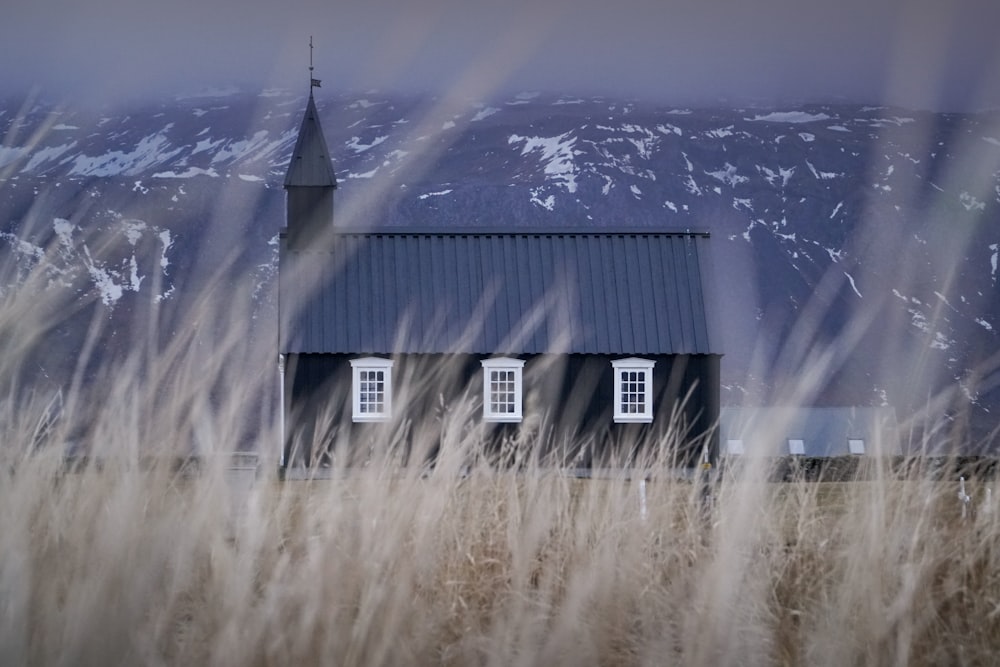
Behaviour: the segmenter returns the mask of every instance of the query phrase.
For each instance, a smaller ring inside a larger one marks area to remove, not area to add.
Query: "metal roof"
[[[336,187],[336,181],[331,161],[312,94],[310,94],[284,183],[284,187]]]
[[[474,231],[450,229],[434,231],[334,231],[327,251],[283,251],[280,278],[281,311],[280,348],[283,353],[458,353],[491,354],[578,353],[640,355],[663,354],[720,354],[710,335],[707,233],[648,231]]]
[[[900,453],[899,443],[895,436],[896,426],[895,411],[891,408],[865,407],[723,407],[720,414],[720,451],[722,455],[733,454],[728,442],[734,440],[741,441],[744,454],[750,456],[786,456],[790,454],[789,440],[802,440],[803,455],[809,457],[850,456],[849,439],[863,440],[865,455],[895,455]]]

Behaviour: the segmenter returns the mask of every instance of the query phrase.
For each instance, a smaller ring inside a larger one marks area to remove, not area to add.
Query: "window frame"
[[[481,360],[483,371],[483,420],[487,422],[506,423],[517,423],[523,421],[523,368],[525,364],[525,360],[508,357],[494,357]],[[492,408],[494,402],[491,372],[513,372],[513,412],[494,412]]]
[[[743,440],[744,439],[732,438],[726,440],[726,453],[730,456],[743,456],[745,453],[745,444]]]
[[[614,423],[651,423],[653,419],[652,399],[653,395],[653,377],[652,372],[656,362],[649,359],[632,357],[623,359],[618,359],[611,362],[613,368],[614,418]],[[629,393],[641,393],[645,398],[642,405],[642,412],[625,412],[623,408],[625,403],[623,399],[624,382],[621,376],[623,372],[641,372],[645,373],[642,386],[638,391]]]
[[[392,374],[393,360],[379,357],[365,357],[351,360],[350,364],[352,368],[352,421],[357,423],[380,422],[388,421],[392,416]],[[377,372],[381,370],[384,374],[382,380],[382,411],[376,412],[362,411],[361,373],[366,372]]]

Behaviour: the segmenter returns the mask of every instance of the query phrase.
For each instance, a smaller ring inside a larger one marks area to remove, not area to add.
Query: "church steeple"
[[[326,141],[323,134],[311,89],[308,101],[284,183],[285,188],[298,187],[336,187],[336,181]]]
[[[320,81],[312,77],[312,44],[310,39],[310,92],[306,108],[285,178],[287,239],[290,249],[300,250],[314,245],[319,237],[333,225],[334,192],[337,184],[326,141],[321,126],[313,95],[313,89],[319,87]]]

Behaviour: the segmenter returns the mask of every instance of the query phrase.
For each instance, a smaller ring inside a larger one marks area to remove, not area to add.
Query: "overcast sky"
[[[89,0],[14,0],[5,6],[0,31],[0,88],[22,90],[34,83],[52,95],[84,95],[95,101],[226,84],[290,88],[306,85],[310,35],[314,36],[316,76],[322,79],[324,91],[382,89],[453,91],[479,99],[520,90],[622,94],[680,104],[718,102],[777,104],[789,101],[840,100],[935,109],[1000,108],[1000,0],[493,0],[325,0]]]

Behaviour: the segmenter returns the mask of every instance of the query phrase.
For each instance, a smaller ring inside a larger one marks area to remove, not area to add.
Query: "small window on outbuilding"
[[[804,441],[800,439],[789,439],[788,444],[789,454],[799,456],[804,456],[805,452]]]
[[[614,421],[619,423],[640,422],[652,422],[652,370],[656,361],[638,358],[628,358],[612,361],[614,380]]]
[[[499,422],[520,422],[522,418],[522,377],[524,360],[503,357],[487,359],[481,362],[484,370],[483,415],[484,421]]]
[[[862,439],[848,439],[849,452],[853,455],[865,455],[865,441]]]
[[[374,357],[363,358],[351,360],[353,380],[352,385],[353,389],[352,394],[353,399],[352,418],[353,422],[371,422],[386,421],[391,417],[392,391],[391,373],[393,360]]]
[[[745,454],[744,442],[740,439],[731,439],[727,441],[727,454],[735,456],[741,456]]]

